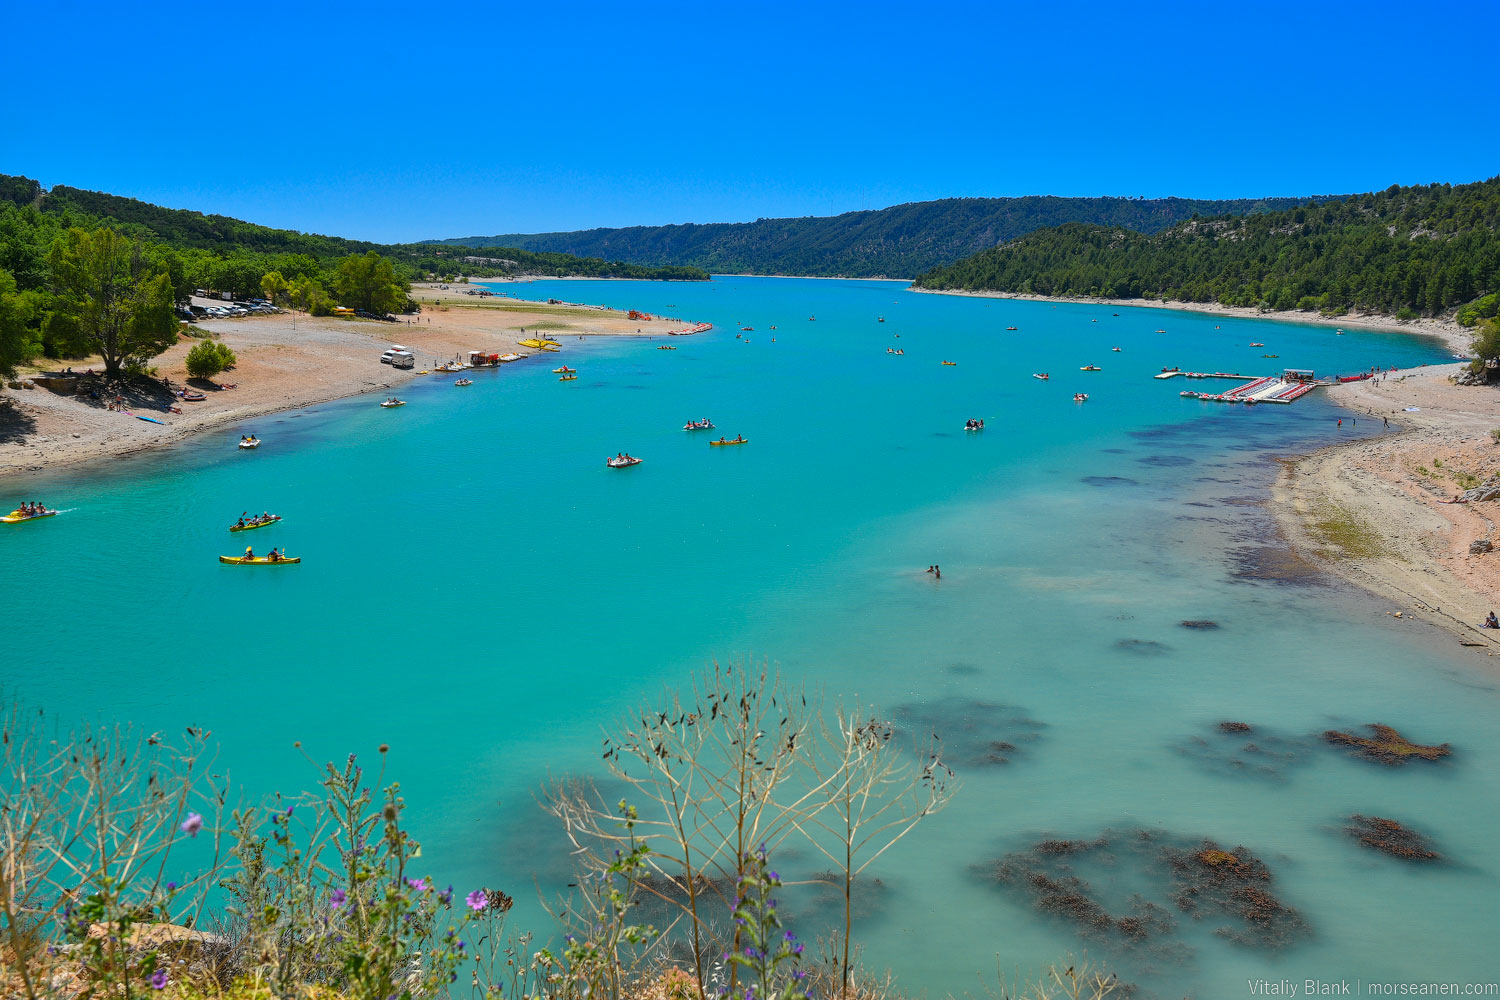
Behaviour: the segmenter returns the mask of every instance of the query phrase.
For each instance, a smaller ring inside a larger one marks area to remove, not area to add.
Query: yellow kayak
[[[263,527],[281,520],[281,516],[272,516],[271,518],[253,523],[231,526],[228,531],[237,532]]]
[[[300,563],[300,557],[284,557],[276,560],[272,560],[266,557],[259,557],[249,558],[243,557],[219,556],[219,562],[227,564],[241,564],[274,565]]]
[[[577,375],[563,375],[559,377],[559,381],[570,381],[577,380]]]
[[[44,512],[35,514],[29,514],[17,509],[0,518],[0,522],[7,523],[20,523],[25,521],[54,516],[60,512],[56,510],[48,510]]]
[[[536,338],[529,338],[518,341],[518,345],[531,348],[541,348],[545,342]]]
[[[745,438],[741,438],[734,440],[726,440],[722,439],[717,441],[709,441],[710,446],[727,446],[744,444],[749,440]]]

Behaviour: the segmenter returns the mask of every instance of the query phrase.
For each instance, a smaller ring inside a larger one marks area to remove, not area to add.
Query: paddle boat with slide
[[[238,444],[238,448],[242,450],[252,450],[258,448],[262,442],[256,437],[252,435],[248,436],[242,436],[241,440]]]

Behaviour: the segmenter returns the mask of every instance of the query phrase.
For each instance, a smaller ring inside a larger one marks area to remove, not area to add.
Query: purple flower
[[[191,837],[196,837],[203,827],[203,818],[197,813],[190,812],[180,826],[180,830]]]
[[[346,893],[342,888],[337,888],[330,894],[330,902],[333,908],[337,909],[343,906],[347,899]]]
[[[425,878],[407,879],[407,885],[413,890],[417,892],[426,892],[429,887]]]
[[[438,894],[438,898],[440,903],[445,906],[451,905],[453,893],[453,888],[451,885],[446,889]]]
[[[149,981],[152,988],[159,991],[165,988],[168,983],[168,973],[166,969],[157,969],[151,976]]]
[[[169,881],[166,886],[167,890],[170,892],[177,890],[177,883]]]
[[[486,907],[488,902],[486,892],[482,889],[476,889],[466,896],[465,901],[471,910],[478,912],[483,911]]]

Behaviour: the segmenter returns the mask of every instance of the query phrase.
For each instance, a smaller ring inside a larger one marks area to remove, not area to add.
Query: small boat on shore
[[[252,436],[242,437],[237,447],[242,450],[252,450],[258,448],[262,442],[256,437]]]
[[[178,396],[185,401],[197,402],[206,400],[206,394],[192,390],[179,391]]]
[[[459,387],[472,385],[474,380],[467,378],[462,378],[455,381],[454,385]]]
[[[223,564],[246,565],[279,565],[300,563],[300,557],[279,557],[274,559],[267,557],[221,556],[218,560]]]
[[[728,446],[739,445],[747,443],[748,439],[740,435],[736,439],[730,440],[721,437],[718,441],[709,441],[710,446]]]
[[[228,530],[231,532],[239,532],[264,527],[274,523],[279,522],[282,518],[278,515],[272,515],[267,518],[254,518],[247,522],[230,526]]]
[[[7,523],[17,523],[55,516],[60,512],[55,509],[43,509],[36,512],[32,512],[20,508],[13,510],[3,517],[0,517],[0,522]]]
[[[625,468],[640,464],[643,459],[636,457],[622,454],[614,457],[607,458],[606,463],[607,467],[612,468]]]

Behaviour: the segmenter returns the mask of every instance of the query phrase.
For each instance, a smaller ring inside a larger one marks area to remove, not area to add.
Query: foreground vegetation
[[[1030,196],[1017,198],[958,198],[906,204],[879,210],[852,212],[830,217],[761,219],[754,222],[647,226],[524,235],[514,234],[436,241],[440,247],[499,245],[590,256],[607,254],[646,265],[692,265],[717,273],[779,274],[804,276],[909,277],[1044,227],[1076,222],[1154,232],[1193,216],[1265,212],[1320,200],[1289,198],[1216,200]]]
[[[322,766],[318,792],[237,807],[213,766],[209,732],[190,728],[180,746],[117,728],[58,734],[42,716],[16,710],[4,721],[0,772],[0,988],[17,997],[352,998],[359,1000],[447,996],[590,1000],[801,1000],[810,996],[864,1000],[898,996],[889,981],[872,979],[858,968],[852,901],[866,867],[946,803],[956,786],[938,758],[899,746],[890,727],[858,712],[821,710],[762,671],[715,667],[685,697],[646,707],[606,741],[605,761],[627,798],[610,805],[586,779],[562,782],[546,796],[581,865],[574,894],[556,909],[558,924],[538,935],[506,926],[514,898],[496,887],[442,887],[424,870],[399,786],[386,776],[387,746],[372,773],[355,756]],[[819,948],[807,949],[777,911],[782,882],[770,860],[789,845],[822,853],[844,902],[842,926]],[[1018,995],[1002,987],[997,996],[1105,998],[1120,988],[1114,977],[1081,966],[1049,970],[1044,981]],[[647,904],[668,918],[661,928],[642,919]]]
[[[1072,224],[1044,230],[921,275],[914,284],[929,289],[987,290],[1055,296],[1093,296],[1209,302],[1274,310],[1318,310],[1335,315],[1355,308],[1409,319],[1458,309],[1469,325],[1496,314],[1494,292],[1500,289],[1500,179],[1469,184],[1404,187],[1271,212],[1238,216],[1195,217],[1151,236],[1119,226]]]

